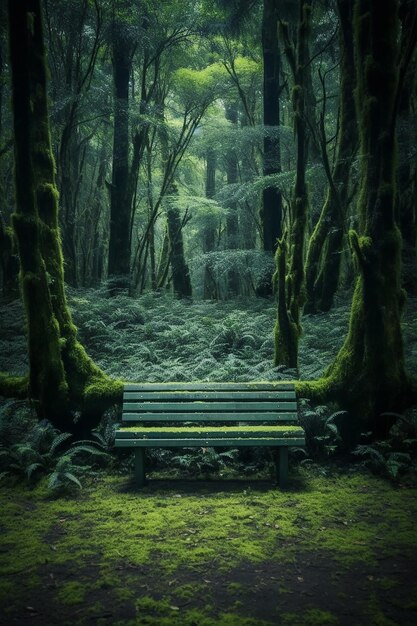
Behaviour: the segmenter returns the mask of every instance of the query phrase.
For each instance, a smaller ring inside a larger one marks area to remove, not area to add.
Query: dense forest
[[[414,401],[415,385],[405,366],[401,319],[407,297],[416,295],[416,181],[414,136],[416,7],[414,1],[390,2],[381,14],[373,13],[372,3],[322,2],[106,2],[10,3],[8,19],[3,5],[1,44],[1,281],[5,299],[22,294],[27,317],[29,380],[1,375],[1,391],[7,396],[29,394],[41,415],[70,430],[72,411],[79,411],[95,425],[99,412],[120,398],[121,384],[108,378],[86,355],[74,327],[64,287],[96,289],[106,284],[109,298],[125,294],[134,299],[151,292],[171,292],[174,297],[192,302],[276,297],[275,364],[297,371],[303,315],[319,315],[332,309],[339,290],[353,290],[350,319],[344,344],[322,378],[296,386],[302,395],[323,402],[336,401],[362,418],[377,435],[383,434],[382,411],[401,411]]]
[[[51,491],[73,495],[83,482],[104,472],[107,482],[132,468],[132,454],[113,450],[125,383],[202,382],[294,382],[307,447],[292,451],[290,459],[304,480],[321,481],[335,462],[349,472],[369,468],[398,484],[415,485],[417,426],[417,0],[108,0],[2,0],[0,12],[0,481],[13,491],[46,475]],[[270,457],[264,450],[149,451],[148,464],[155,472],[206,474],[212,471],[269,472]],[[190,614],[177,624],[260,624],[271,615],[260,613],[210,622]],[[157,618],[130,623],[174,624],[172,608],[140,607]],[[337,624],[322,613],[282,624]],[[337,518],[337,504],[326,500],[326,487],[318,481],[316,488]],[[402,528],[403,543],[415,547],[415,536]],[[198,515],[198,495],[191,495],[189,514]],[[356,483],[344,494],[349,508]],[[304,515],[311,519],[307,491]],[[264,501],[265,510],[274,510],[274,501]],[[149,500],[139,506],[166,506]],[[265,558],[271,544],[258,548]],[[401,549],[387,544],[387,554]]]

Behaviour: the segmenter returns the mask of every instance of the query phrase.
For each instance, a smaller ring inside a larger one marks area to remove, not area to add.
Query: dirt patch
[[[113,563],[111,577],[107,580],[93,560],[81,567],[70,563],[59,565],[46,563],[37,570],[38,586],[31,588],[26,586],[24,573],[15,576],[13,582],[22,592],[20,599],[0,619],[1,625],[20,624],[40,625],[115,623],[163,624],[192,624],[187,616],[194,610],[205,617],[207,623],[222,623],[222,616],[229,614],[229,624],[241,624],[243,619],[248,618],[255,624],[264,621],[271,624],[338,624],[342,626],[354,624],[397,624],[413,626],[417,621],[417,604],[414,600],[416,588],[417,555],[413,554],[400,554],[393,558],[381,558],[377,566],[358,564],[345,566],[318,552],[299,554],[290,565],[267,561],[255,564],[246,561],[226,572],[220,572],[215,561],[205,567],[183,568],[169,574],[160,574],[158,564],[139,566],[123,561]]]

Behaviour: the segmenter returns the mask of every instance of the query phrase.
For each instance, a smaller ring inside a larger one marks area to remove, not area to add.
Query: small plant
[[[56,430],[49,421],[43,420],[33,426],[26,435],[25,440],[11,445],[12,446],[0,446],[0,467],[3,476],[14,474],[32,480],[34,476],[44,474],[49,475],[50,479],[48,484],[54,488],[58,485],[62,486],[71,482],[81,486],[80,480],[75,476],[91,469],[93,458],[100,457],[110,458],[107,448],[111,444],[106,439],[106,434],[95,432],[96,440],[75,442],[63,453],[62,448],[72,436],[70,433],[63,433]],[[83,466],[74,462],[75,458],[84,460]]]
[[[76,473],[83,473],[88,467],[75,465],[70,455],[63,455],[58,461],[53,472],[49,475],[48,486],[51,490],[70,488],[75,485],[80,489],[83,487],[79,479],[77,478]]]
[[[182,470],[185,470],[194,473],[206,473],[218,471],[226,466],[226,461],[235,461],[238,453],[238,449],[234,449],[218,453],[214,448],[201,448],[201,449],[190,451],[183,455],[177,455],[171,459],[172,464]]]
[[[396,480],[412,468],[415,462],[417,447],[417,409],[413,408],[403,414],[390,412],[381,414],[381,418],[386,422],[391,421],[391,426],[389,431],[387,440],[358,445],[354,451],[354,455],[360,458],[362,464],[373,472],[387,477],[393,480]],[[371,433],[364,433],[363,435],[366,439]]]
[[[353,454],[361,458],[362,464],[376,474],[384,475],[389,478],[396,480],[403,473],[410,468],[412,461],[411,455],[403,452],[393,452],[390,443],[381,441],[366,445],[360,445],[354,450]]]
[[[348,416],[347,411],[338,411],[331,413],[329,408],[325,406],[319,406],[313,409],[309,408],[305,409],[301,408],[300,415],[300,424],[305,429],[306,443],[306,449],[307,457],[316,460],[322,460],[331,456],[344,444],[341,435],[341,421]]]

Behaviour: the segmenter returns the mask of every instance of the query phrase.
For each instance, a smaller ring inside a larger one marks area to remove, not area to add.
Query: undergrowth
[[[274,300],[251,298],[243,298],[226,301],[200,301],[188,302],[174,299],[168,294],[147,293],[138,298],[120,296],[109,298],[104,287],[100,289],[69,290],[69,300],[80,338],[88,352],[107,374],[127,380],[149,382],[180,381],[244,381],[292,379],[296,373],[281,366],[273,367],[273,332],[276,310]],[[346,294],[339,297],[336,307],[329,313],[303,316],[303,335],[300,345],[300,379],[314,379],[321,375],[336,354],[347,332],[350,304],[350,297]],[[19,300],[0,306],[0,371],[18,374],[26,373],[27,363],[23,311]],[[409,299],[403,325],[408,368],[411,373],[417,373],[417,333],[414,323],[417,301]]]
[[[104,285],[101,289],[69,290],[69,301],[82,343],[99,366],[109,375],[131,381],[156,382],[179,381],[268,381],[294,379],[296,372],[283,366],[273,367],[273,328],[276,311],[274,300],[250,298],[243,298],[226,301],[179,301],[164,293],[149,293],[137,298],[119,296],[109,298]],[[0,405],[0,440],[3,445],[3,465],[21,466],[21,474],[27,474],[28,465],[38,463],[30,473],[49,472],[51,484],[77,483],[83,473],[83,464],[68,460],[68,454],[58,446],[53,462],[42,460],[26,450],[27,434],[35,429],[36,417],[27,403],[4,400]],[[350,304],[349,295],[338,296],[337,305],[330,313],[304,316],[303,321],[303,335],[300,345],[300,379],[313,379],[320,376],[336,354],[347,332]],[[354,448],[354,442],[348,440],[350,415],[333,407],[312,407],[305,401],[300,403],[300,421],[306,432],[306,449],[294,451],[293,457],[304,463],[326,460],[336,454]],[[238,465],[247,472],[256,471],[272,463],[268,451],[255,449],[221,453],[210,450],[189,450],[178,452],[158,450],[148,452],[150,466],[195,474],[221,470]],[[21,302],[15,301],[0,306],[0,371],[23,375],[27,369],[25,326]],[[416,450],[403,449],[393,435],[386,444],[364,442],[355,452],[359,461],[374,470],[396,480],[412,462]],[[406,355],[410,373],[417,373],[417,333],[414,322],[417,300],[409,299],[403,323]],[[101,430],[93,435],[95,447],[105,452],[113,451],[114,427],[120,416],[116,414],[102,423]],[[128,452],[120,452],[119,467],[130,470],[132,462]]]

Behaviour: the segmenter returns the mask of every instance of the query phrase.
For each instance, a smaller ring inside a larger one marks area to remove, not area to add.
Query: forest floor
[[[1,578],[0,582],[0,621],[1,625],[112,624],[183,626],[339,625],[414,626],[417,622],[417,487],[393,486],[381,479],[360,472],[332,471],[326,475],[310,470],[294,472],[288,491],[279,491],[266,480],[193,481],[153,479],[139,495],[126,477],[106,477],[88,485],[77,496],[52,498],[42,483],[32,490],[24,487],[4,488],[0,495],[1,524],[0,529]]]
[[[80,338],[90,355],[109,375],[132,381],[154,382],[173,381],[248,381],[293,379],[296,372],[283,366],[273,367],[273,332],[276,315],[276,306],[273,301],[257,298],[241,298],[229,301],[179,301],[166,294],[146,294],[136,299],[123,296],[108,298],[105,289],[69,290],[69,300]],[[346,293],[337,298],[336,306],[328,313],[304,316],[302,323],[304,332],[300,343],[300,378],[313,379],[321,375],[337,353],[347,333],[350,307],[350,294]],[[0,300],[0,370],[23,375],[27,370],[27,352],[23,311],[20,301],[7,302]],[[405,309],[403,323],[406,363],[408,370],[417,375],[417,298],[409,298]]]
[[[151,483],[139,494],[134,489],[129,475],[101,475],[87,480],[79,494],[52,496],[44,481],[35,486],[3,484],[0,493],[0,624],[48,625],[53,624],[134,624],[154,626],[257,626],[268,625],[298,626],[337,625],[414,626],[417,622],[417,486],[411,483],[395,485],[354,468],[326,465],[292,469],[289,488],[285,492],[275,489],[266,474],[245,478],[211,475],[209,480],[183,480],[178,473],[150,472]],[[294,371],[272,365],[275,307],[272,301],[245,299],[232,302],[178,302],[165,295],[106,299],[104,291],[70,291],[70,300],[80,336],[89,353],[108,374],[132,381],[213,380],[226,381],[293,379]],[[317,378],[331,361],[346,335],[350,301],[346,294],[331,313],[303,318],[304,332],[300,352],[300,377]],[[0,371],[24,373],[27,365],[22,306],[17,302],[0,302]],[[407,368],[417,374],[417,301],[410,300],[405,311],[404,331]]]

